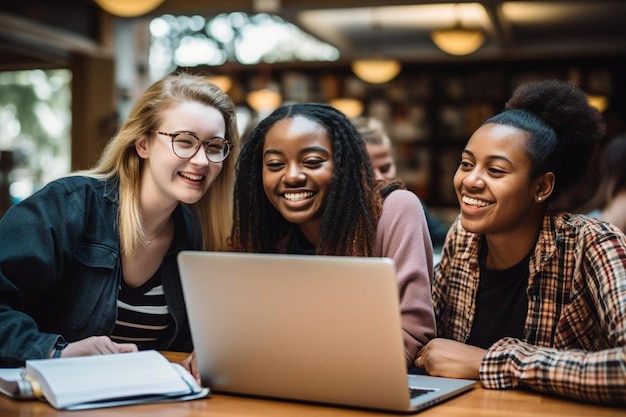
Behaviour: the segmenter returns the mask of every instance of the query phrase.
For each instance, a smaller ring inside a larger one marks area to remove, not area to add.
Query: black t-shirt
[[[288,245],[287,254],[292,254],[315,255],[316,248],[308,242],[306,238],[302,233],[299,228],[296,228],[289,241]]]
[[[480,257],[480,281],[476,299],[476,308],[471,333],[466,343],[486,349],[498,340],[508,336],[522,339],[524,334],[524,328],[528,307],[528,301],[526,293],[528,282],[530,253],[518,264],[506,270],[488,270],[485,265],[486,251],[486,244],[484,244]]]

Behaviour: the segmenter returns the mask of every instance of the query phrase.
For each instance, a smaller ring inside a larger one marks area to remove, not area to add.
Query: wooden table
[[[213,394],[210,398],[186,402],[140,405],[83,411],[58,411],[41,401],[15,401],[0,395],[0,417],[101,417],[139,416],[162,417],[224,417],[247,416],[298,417],[321,416],[357,417],[398,416],[394,414],[319,405],[218,394]],[[418,413],[419,417],[480,417],[498,417],[502,416],[513,417],[626,417],[626,408],[598,406],[534,393],[512,390],[503,391],[482,389],[478,383],[476,389]],[[172,361],[178,362],[185,358],[186,354],[168,352],[164,354]]]

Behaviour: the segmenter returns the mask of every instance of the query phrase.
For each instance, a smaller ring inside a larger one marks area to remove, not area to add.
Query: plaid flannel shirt
[[[540,236],[529,264],[529,275],[527,291],[528,307],[523,340],[508,337],[500,340],[489,348],[480,366],[480,379],[484,387],[494,389],[525,387],[538,391],[596,403],[626,405],[626,236],[613,226],[584,216],[561,212],[546,212]],[[442,255],[442,259],[436,268],[433,289],[433,299],[439,336],[466,343],[471,331],[475,310],[475,300],[480,277],[478,258],[481,236],[464,230],[458,217],[450,230]]]

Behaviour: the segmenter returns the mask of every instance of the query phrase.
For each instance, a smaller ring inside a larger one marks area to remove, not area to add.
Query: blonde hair
[[[126,120],[105,148],[97,164],[92,168],[79,174],[118,181],[119,187],[119,200],[118,221],[121,251],[125,256],[133,256],[145,237],[139,200],[142,160],[135,150],[135,142],[144,136],[153,137],[152,132],[160,125],[162,112],[174,104],[191,101],[216,108],[223,115],[226,127],[225,136],[233,145],[231,152],[224,162],[221,173],[198,203],[189,206],[195,218],[199,221],[202,232],[204,250],[223,251],[228,249],[227,240],[230,233],[232,221],[232,189],[234,178],[235,164],[240,148],[240,143],[236,120],[236,109],[231,99],[218,87],[210,82],[203,76],[181,72],[169,75],[150,86],[135,103]]]
[[[383,123],[379,120],[377,118],[360,116],[351,120],[357,130],[363,141],[367,144],[381,145],[382,144],[391,144],[391,141],[385,131]]]

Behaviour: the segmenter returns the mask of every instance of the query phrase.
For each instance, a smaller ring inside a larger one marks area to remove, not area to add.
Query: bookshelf
[[[431,207],[446,209],[458,207],[452,183],[462,148],[471,135],[484,120],[502,110],[506,101],[516,86],[525,81],[549,78],[565,79],[575,81],[589,94],[607,96],[610,104],[623,109],[626,95],[626,75],[620,66],[620,57],[599,59],[481,62],[458,64],[404,62],[402,71],[394,80],[382,85],[371,85],[357,79],[346,64],[283,64],[259,67],[228,67],[228,73],[238,81],[229,93],[237,105],[245,105],[245,93],[266,81],[279,85],[284,101],[308,101],[327,102],[336,98],[356,98],[363,102],[363,115],[376,117],[383,121],[394,144],[394,151],[399,175],[413,191]],[[225,68],[202,68],[204,72],[224,73]]]

